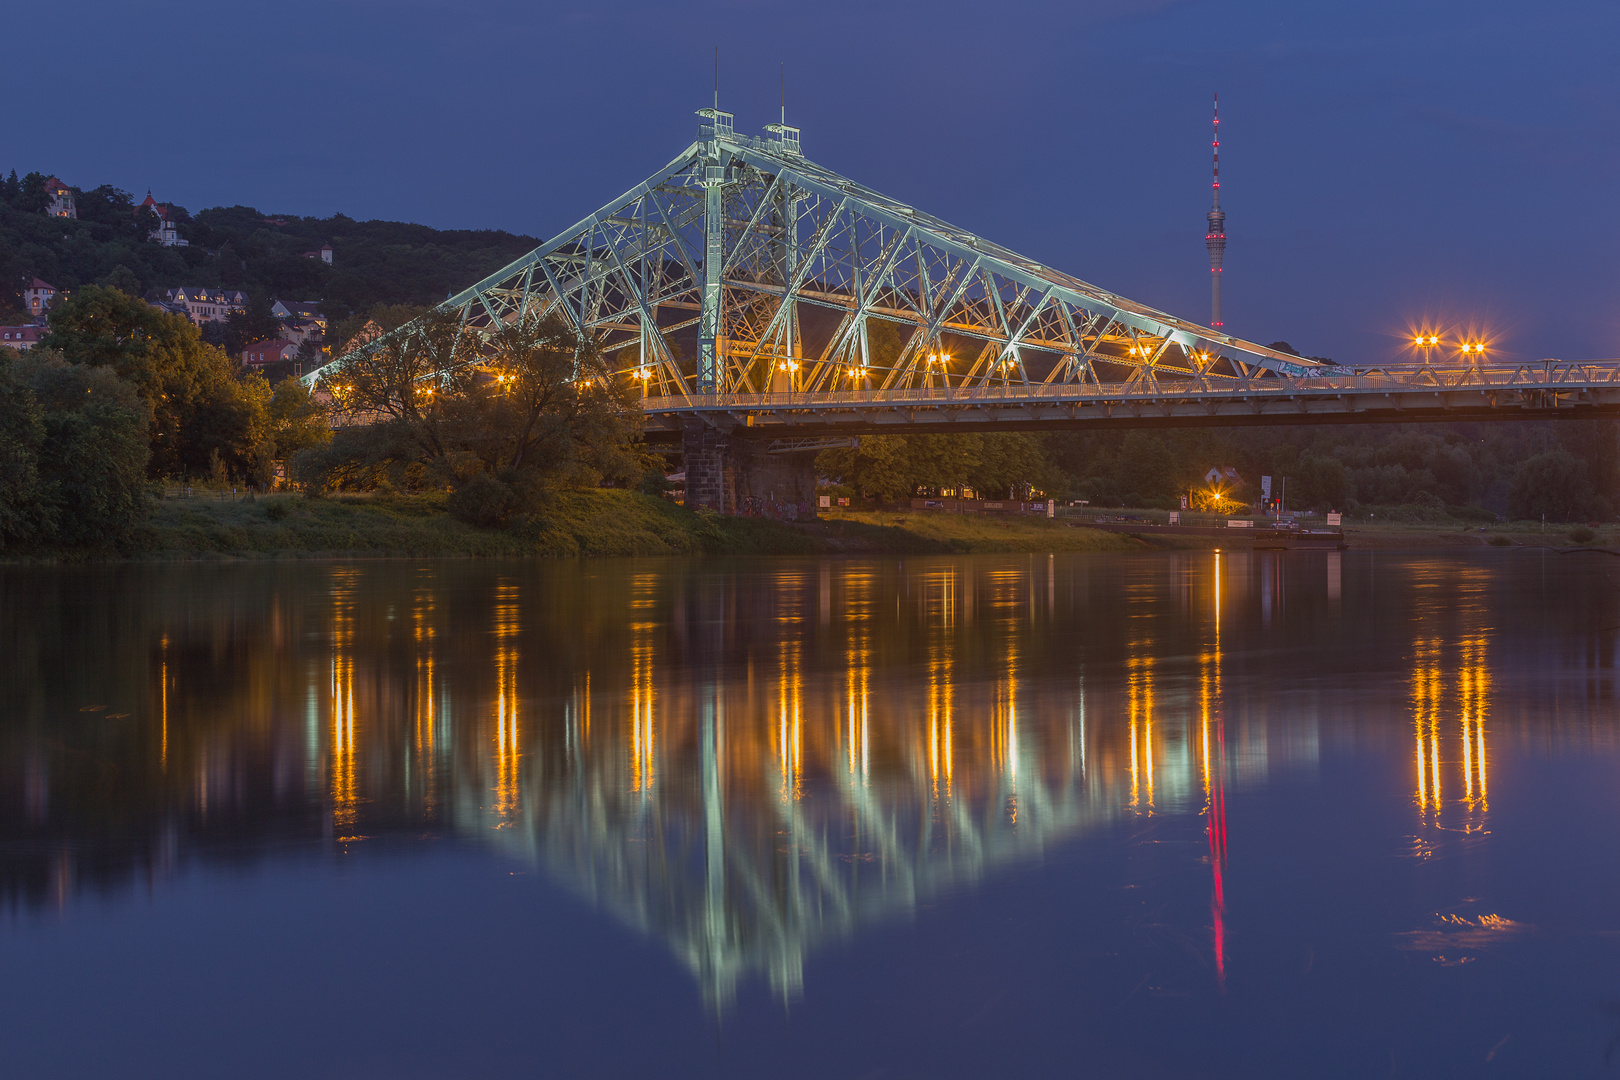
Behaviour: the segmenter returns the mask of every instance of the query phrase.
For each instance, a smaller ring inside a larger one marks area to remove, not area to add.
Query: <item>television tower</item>
[[[1210,259],[1212,316],[1210,326],[1215,329],[1223,328],[1221,306],[1221,285],[1222,263],[1226,241],[1224,229],[1224,215],[1219,202],[1220,187],[1219,172],[1219,138],[1218,93],[1214,99],[1213,138],[1213,204],[1207,216],[1208,229],[1206,243]]]

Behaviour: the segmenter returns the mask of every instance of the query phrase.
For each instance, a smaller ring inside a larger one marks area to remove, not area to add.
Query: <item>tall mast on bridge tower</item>
[[[1207,217],[1208,231],[1205,239],[1210,261],[1211,283],[1211,328],[1222,329],[1221,292],[1222,264],[1226,240],[1224,229],[1224,215],[1219,202],[1220,189],[1219,170],[1219,138],[1218,93],[1214,100],[1213,133],[1213,202]]]

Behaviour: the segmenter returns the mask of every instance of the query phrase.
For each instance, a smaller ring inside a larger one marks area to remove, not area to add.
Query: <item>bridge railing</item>
[[[1123,383],[1010,384],[963,387],[905,387],[827,391],[710,394],[685,397],[646,397],[641,404],[646,412],[895,407],[909,404],[978,406],[1042,401],[1087,402],[1176,399],[1219,399],[1371,392],[1403,393],[1498,389],[1531,390],[1578,389],[1590,386],[1620,386],[1620,360],[1574,362],[1548,361],[1529,363],[1448,367],[1391,365],[1352,373],[1308,377],[1139,379]]]

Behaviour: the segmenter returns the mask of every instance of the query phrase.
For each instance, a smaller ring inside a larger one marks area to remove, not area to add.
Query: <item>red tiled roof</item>
[[[297,349],[295,343],[281,339],[270,339],[249,345],[243,351],[243,363],[270,363],[281,359],[284,352],[289,348]]]
[[[52,292],[56,291],[54,287],[36,276],[28,288],[33,289],[41,289],[48,290]]]
[[[41,338],[42,328],[35,326],[5,326],[0,328],[0,348],[9,342],[23,341],[28,342],[36,342]]]
[[[46,182],[46,189],[53,193],[59,190],[65,190],[70,187],[53,175]]]

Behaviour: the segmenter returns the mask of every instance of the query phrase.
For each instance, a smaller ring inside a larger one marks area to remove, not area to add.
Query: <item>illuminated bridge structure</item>
[[[1359,367],[1322,363],[1270,349],[1153,309],[1034,261],[857,183],[803,157],[798,128],[770,123],[759,138],[737,133],[729,112],[704,108],[698,138],[663,169],[525,256],[441,304],[472,335],[527,317],[559,313],[611,355],[617,376],[640,385],[650,441],[680,441],[686,453],[689,501],[728,506],[757,486],[814,487],[807,467],[785,470],[757,450],[811,446],[803,440],[877,433],[1620,415],[1620,361],[1493,363],[1475,352],[1463,362]],[[341,371],[351,353],[305,377],[312,385]]]

